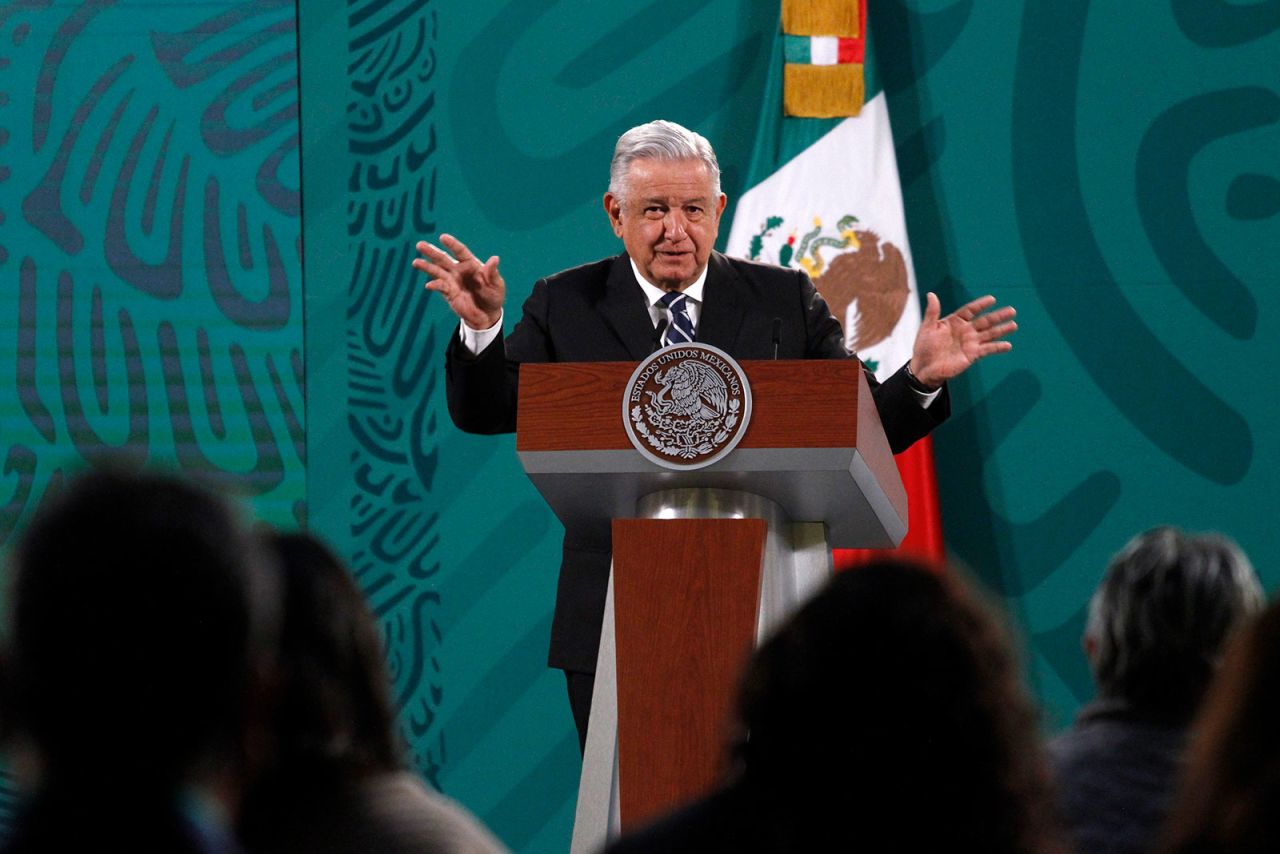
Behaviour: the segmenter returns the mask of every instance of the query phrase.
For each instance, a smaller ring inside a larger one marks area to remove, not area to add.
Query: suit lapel
[[[713,252],[709,260],[707,277],[703,293],[703,303],[695,340],[720,348],[732,354],[743,318],[743,309],[738,299],[739,288],[736,274],[720,253]]]
[[[653,336],[654,328],[646,306],[642,291],[636,281],[628,255],[624,253],[614,259],[606,284],[604,297],[600,304],[600,311],[605,321],[623,345],[631,359],[639,361],[648,355],[654,348]]]

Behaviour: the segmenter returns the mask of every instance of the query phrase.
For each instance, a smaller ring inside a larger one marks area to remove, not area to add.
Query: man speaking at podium
[[[425,287],[440,294],[461,320],[458,334],[451,337],[446,356],[447,400],[454,423],[467,432],[496,433],[515,431],[519,365],[524,362],[640,361],[661,345],[694,341],[716,346],[738,359],[851,359],[841,326],[804,272],[731,258],[713,251],[725,202],[716,155],[705,137],[671,122],[654,121],[624,132],[615,148],[603,208],[626,251],[537,281],[510,336],[502,337],[505,290],[497,255],[482,262],[463,242],[442,233],[443,248],[419,241],[413,267],[431,277]],[[909,362],[882,384],[866,373],[892,451],[899,453],[948,417],[949,399],[945,384],[980,358],[1011,348],[1003,338],[1016,328],[1011,306],[992,310],[994,297],[984,296],[941,318],[937,297],[931,292]],[[608,523],[589,530],[566,529],[548,663],[566,672],[570,702],[582,744],[585,738],[610,568],[611,536]]]

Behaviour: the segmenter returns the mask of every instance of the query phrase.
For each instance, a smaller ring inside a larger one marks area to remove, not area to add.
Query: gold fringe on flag
[[[840,55],[844,57],[852,39],[852,47],[844,61],[831,65],[805,64],[799,61],[784,63],[783,113],[791,116],[825,118],[854,116],[859,115],[864,98],[863,60],[865,44],[865,0],[781,0],[783,39],[818,37],[842,39],[846,42],[840,46]],[[803,56],[808,52],[802,49],[796,56]]]
[[[782,0],[782,32],[794,35],[823,36],[832,36],[855,38],[860,35],[858,0]]]
[[[784,114],[792,116],[823,118],[855,116],[859,114],[864,98],[863,65],[846,64],[827,66],[802,65],[789,63],[784,65]]]

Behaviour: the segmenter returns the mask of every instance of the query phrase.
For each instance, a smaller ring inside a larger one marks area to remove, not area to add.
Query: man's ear
[[[719,219],[725,209],[727,202],[727,194],[721,193],[718,198],[716,209],[716,218]]]
[[[610,192],[605,192],[603,199],[603,205],[612,227],[616,236],[622,238],[621,215],[621,199],[615,196]]]

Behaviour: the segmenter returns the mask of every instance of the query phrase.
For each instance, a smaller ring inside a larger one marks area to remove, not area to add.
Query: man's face
[[[678,291],[693,283],[705,268],[717,237],[720,218],[726,203],[726,195],[716,192],[705,164],[698,160],[670,161],[640,158],[632,163],[624,187],[625,199],[606,192],[604,205],[616,235],[622,239],[627,252],[648,281],[665,290]]]

